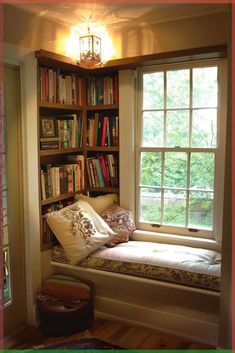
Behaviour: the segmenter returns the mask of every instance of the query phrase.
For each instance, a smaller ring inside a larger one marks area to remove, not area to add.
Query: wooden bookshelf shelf
[[[117,193],[118,195],[119,191],[119,188],[113,187],[89,187],[86,189],[90,192],[97,192],[112,193]]]
[[[43,150],[40,150],[40,154],[41,158],[43,156],[47,156],[58,155],[72,153],[80,153],[84,150],[81,148],[79,148],[75,147],[77,148],[60,149]]]
[[[60,201],[70,198],[74,197],[76,194],[77,193],[81,193],[84,191],[82,190],[78,190],[78,191],[66,194],[60,195],[56,197],[46,199],[41,201],[41,205],[43,206],[54,203]]]
[[[107,110],[118,109],[118,104],[104,104],[102,105],[90,105],[86,107],[87,112],[88,111],[101,110]]]
[[[113,146],[98,146],[96,147],[86,147],[86,149],[89,153],[90,151],[94,152],[119,152],[119,147],[115,146],[111,147]]]
[[[74,105],[56,103],[42,102],[40,100],[38,104],[39,108],[55,109],[74,110],[83,110],[84,108],[84,106],[80,106]]]

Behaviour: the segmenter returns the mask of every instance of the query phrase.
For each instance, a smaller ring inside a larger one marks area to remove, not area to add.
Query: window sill
[[[221,244],[215,241],[210,239],[181,236],[182,235],[169,234],[153,232],[142,230],[135,230],[132,235],[131,239],[134,240],[145,241],[149,241],[163,243],[178,245],[189,246],[200,248],[213,250],[221,252]]]

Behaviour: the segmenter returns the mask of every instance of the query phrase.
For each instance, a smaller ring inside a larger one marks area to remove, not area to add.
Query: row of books
[[[111,77],[110,76],[102,77],[88,77],[87,80],[87,104],[89,105],[110,104],[118,104],[118,79],[117,75],[115,75]]]
[[[42,130],[40,141],[40,147],[42,150],[47,149],[66,149],[71,148],[82,147],[82,141],[83,121],[82,117],[79,117],[75,114],[68,115],[62,115],[50,118],[46,117],[45,119],[41,116],[42,121],[50,119],[54,126],[54,137],[45,136]]]
[[[88,117],[87,122],[87,146],[93,147],[100,146],[118,146],[119,136],[119,116],[104,116],[100,113],[95,113],[94,116]]]
[[[82,147],[82,134],[83,128],[82,124],[83,120],[82,117],[77,117],[75,113],[74,115],[67,116],[66,115],[64,120],[62,116],[58,117],[57,118],[57,126],[59,139],[60,143],[60,147],[59,148],[65,149],[67,148]]]
[[[67,206],[71,205],[74,201],[71,201],[63,200],[63,204],[61,201],[57,204],[53,203],[46,206],[43,211],[42,224],[42,236],[41,240],[43,245],[47,245],[53,243],[53,245],[59,244],[58,243],[58,242],[52,231],[47,222],[46,219],[45,215],[54,211],[58,211]]]
[[[74,73],[68,74],[62,74],[60,69],[53,69],[46,67],[39,67],[39,93],[40,101],[43,102],[55,103],[77,105],[82,105],[84,102],[84,96],[83,89],[84,85],[83,78]]]
[[[72,156],[67,156],[68,164],[65,164],[53,166],[49,164],[44,167],[44,169],[41,169],[41,194],[42,200],[47,200],[47,199],[70,193],[84,189],[84,155],[70,155]]]
[[[88,179],[90,187],[118,187],[118,160],[116,155],[110,154],[105,155],[103,154],[98,154],[97,157],[90,157],[86,158],[86,163]]]

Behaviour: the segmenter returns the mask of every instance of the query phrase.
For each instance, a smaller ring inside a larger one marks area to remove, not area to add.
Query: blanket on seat
[[[78,266],[131,275],[190,286],[212,290],[216,291],[220,291],[220,282],[221,254],[216,251],[185,246],[139,241],[130,241],[126,243],[117,244],[114,248],[108,248],[104,246],[95,251],[77,265]],[[57,246],[52,249],[52,260],[69,264],[62,247]]]

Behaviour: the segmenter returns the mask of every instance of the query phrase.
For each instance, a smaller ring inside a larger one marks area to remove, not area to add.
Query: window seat
[[[94,252],[76,266],[87,268],[124,274],[166,282],[204,289],[219,292],[220,288],[220,280],[221,254],[217,251],[178,245],[141,241],[130,241],[127,243],[121,243],[112,248],[108,248],[103,246]],[[69,264],[69,260],[66,257],[63,248],[59,246],[54,246],[52,253],[52,261]]]

